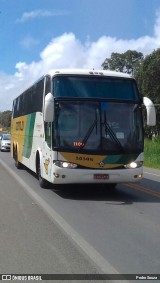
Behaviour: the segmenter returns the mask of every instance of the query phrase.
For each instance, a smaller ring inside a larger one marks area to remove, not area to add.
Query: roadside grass
[[[145,139],[144,146],[144,166],[157,169],[160,169],[160,142],[157,142],[150,140]]]

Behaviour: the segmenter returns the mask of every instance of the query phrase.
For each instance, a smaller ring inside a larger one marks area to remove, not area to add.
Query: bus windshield
[[[57,100],[55,116],[53,146],[61,150],[77,151],[94,151],[95,153],[100,151],[104,153],[115,152],[141,152],[143,149],[143,143],[142,120],[140,108],[138,104],[128,103],[100,102],[82,101],[67,101]]]
[[[139,102],[139,97],[135,81],[133,79],[112,77],[106,77],[90,76],[73,76],[75,75],[69,76],[62,76],[59,75],[53,78],[53,93],[55,97],[78,98],[90,98],[107,99],[126,100],[135,101]]]

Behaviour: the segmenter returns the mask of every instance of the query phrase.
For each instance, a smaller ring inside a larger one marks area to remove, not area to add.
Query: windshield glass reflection
[[[93,151],[112,152],[110,151],[119,152],[125,151],[126,152],[141,151],[143,148],[143,139],[141,113],[138,105],[137,104],[105,102],[63,101],[59,101],[56,105],[56,113],[53,145],[63,150]]]
[[[68,75],[66,76],[59,75],[53,78],[53,92],[55,97],[78,98],[103,98],[129,101],[139,101],[139,97],[135,81],[132,79],[107,77],[97,76],[91,77],[93,76],[73,76],[75,75],[70,76]]]

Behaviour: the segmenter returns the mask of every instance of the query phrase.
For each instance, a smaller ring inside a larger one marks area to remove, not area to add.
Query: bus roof
[[[59,69],[57,70],[50,70],[48,73],[51,77],[57,75],[57,74],[74,75],[95,75],[111,77],[115,77],[128,78],[132,78],[132,76],[128,74],[114,71],[103,70],[79,69]]]

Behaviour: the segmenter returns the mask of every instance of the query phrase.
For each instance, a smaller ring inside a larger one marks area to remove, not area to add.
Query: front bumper
[[[93,183],[95,184],[120,183],[137,182],[141,180],[143,176],[143,167],[141,167],[134,169],[126,169],[98,170],[86,169],[88,170],[80,169],[66,169],[55,166],[53,170],[53,178],[52,182],[55,184],[72,184]],[[105,174],[109,175],[107,179],[94,179],[95,174]]]

